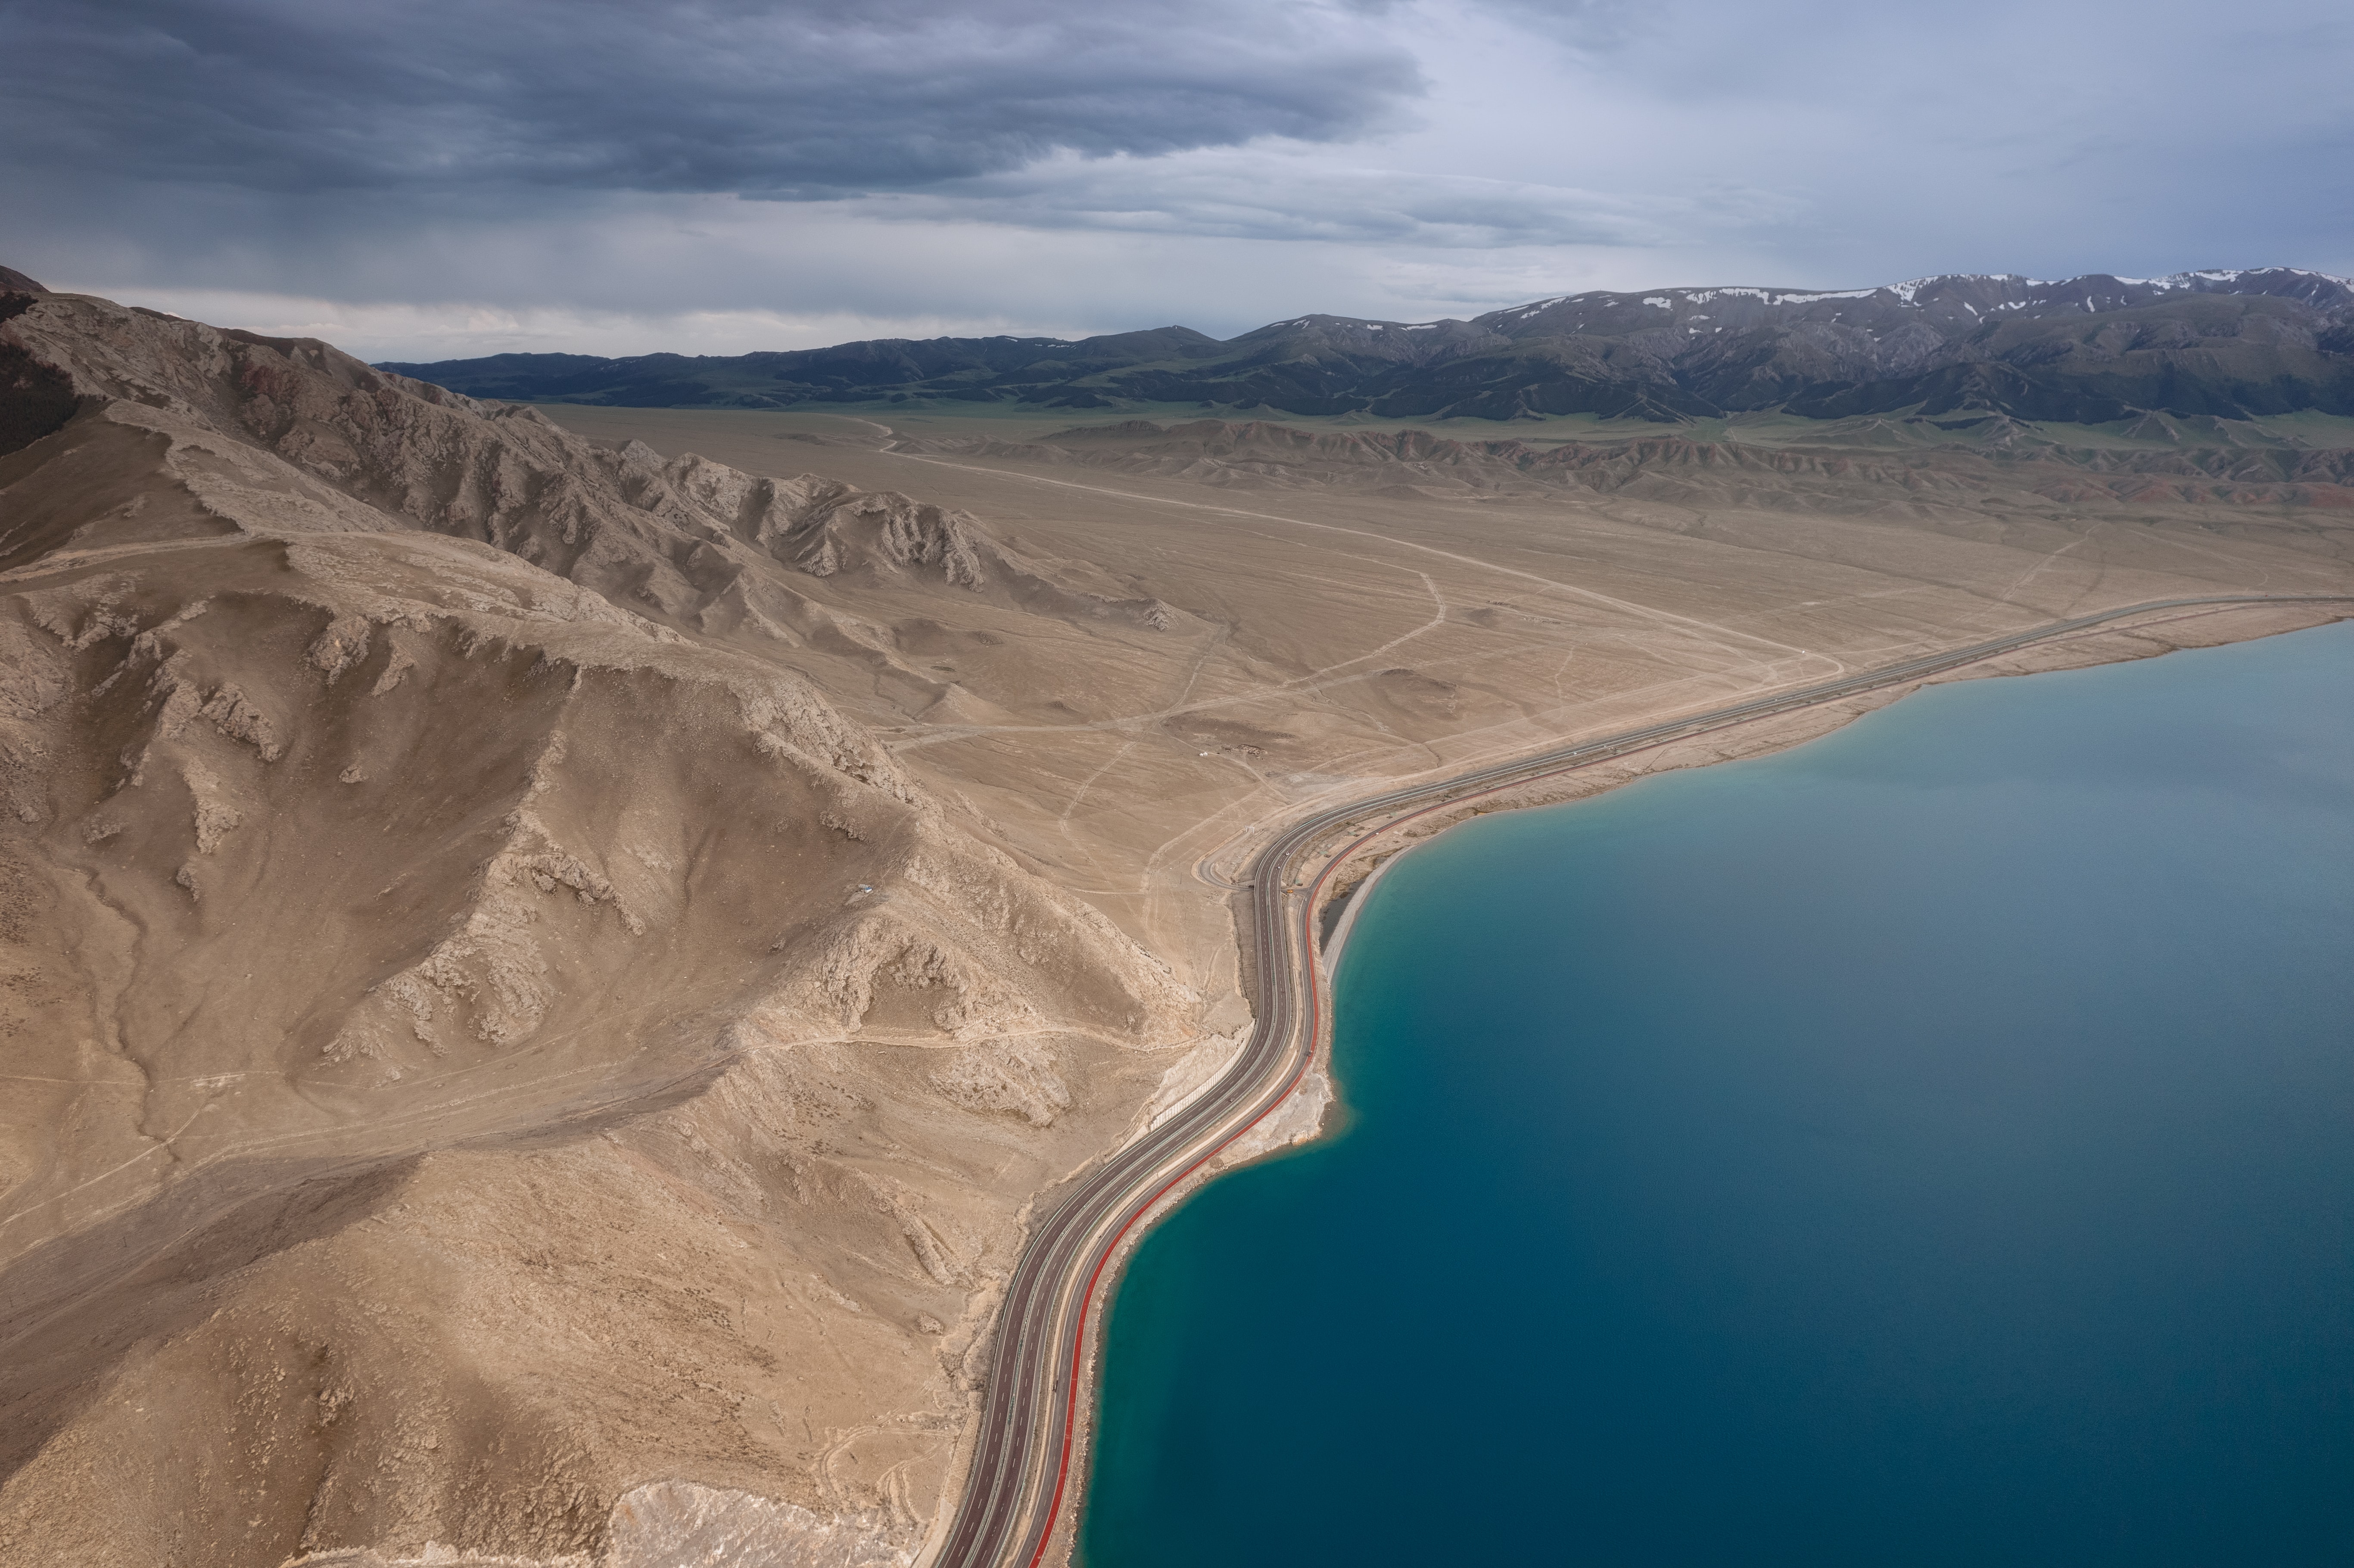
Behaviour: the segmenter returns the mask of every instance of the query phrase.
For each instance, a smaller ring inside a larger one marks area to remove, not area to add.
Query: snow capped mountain
[[[1536,302],[1475,318],[1476,323],[1516,340],[1599,332],[1614,334],[1705,322],[1712,332],[1767,323],[1836,322],[1871,333],[1893,330],[1914,319],[1958,328],[2004,313],[2032,319],[2127,310],[2173,298],[2209,294],[2287,299],[2325,309],[2354,306],[2354,281],[2299,268],[2192,270],[2150,280],[2096,273],[2054,281],[2015,275],[1945,274],[1858,290],[1809,290],[1730,286],[1659,289],[1635,293],[1592,291]]]
[[[2013,274],[1942,274],[1867,288],[1827,290],[1718,285],[1556,295],[1465,320],[1401,323],[1322,314],[1299,315],[1222,342],[1176,327],[1080,341],[1000,338],[864,343],[818,350],[705,359],[656,355],[626,361],[532,355],[392,368],[478,396],[657,406],[765,407],[917,398],[1098,408],[1181,402],[1310,415],[1507,418],[1576,413],[1664,421],[1771,409],[1822,418],[1898,412],[1998,412],[2042,420],[2106,422],[2151,411],[2234,418],[2308,408],[2354,415],[2354,281],[2307,269],[2195,270],[2154,279],[2096,274],[2047,281]]]

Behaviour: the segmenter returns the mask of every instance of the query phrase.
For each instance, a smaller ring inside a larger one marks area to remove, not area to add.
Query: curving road
[[[983,1411],[961,1499],[930,1568],[1035,1568],[1072,1487],[1072,1450],[1085,1375],[1088,1318],[1110,1260],[1127,1234],[1159,1200],[1281,1103],[1299,1084],[1313,1057],[1323,1007],[1311,920],[1322,881],[1363,842],[1413,818],[1558,773],[1742,723],[1923,678],[2071,632],[2154,611],[2205,606],[2280,603],[2354,603],[2346,595],[2245,595],[2168,599],[2101,612],[1766,696],[1327,809],[1291,825],[1257,854],[1250,868],[1257,1015],[1250,1040],[1224,1075],[1193,1101],[1083,1178],[1036,1226],[1009,1283],[990,1366]],[[1352,824],[1366,829],[1328,854],[1319,849]],[[1303,866],[1320,854],[1324,864],[1311,884],[1293,885]]]

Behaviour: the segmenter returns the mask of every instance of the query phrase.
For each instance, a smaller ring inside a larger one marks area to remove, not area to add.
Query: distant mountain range
[[[482,397],[639,407],[779,407],[923,399],[1094,408],[1168,403],[1304,415],[1496,418],[1581,413],[1667,422],[1771,409],[1820,418],[1895,413],[2100,423],[2151,413],[2240,418],[2311,410],[2354,415],[2354,281],[2310,270],[2277,268],[2186,272],[2147,281],[2097,273],[2053,282],[2009,275],[1949,275],[1849,291],[1733,287],[1575,293],[1461,320],[1410,324],[1316,314],[1293,318],[1224,341],[1179,326],[1077,340],[1010,336],[863,341],[821,349],[724,356],[512,355],[380,367]]]

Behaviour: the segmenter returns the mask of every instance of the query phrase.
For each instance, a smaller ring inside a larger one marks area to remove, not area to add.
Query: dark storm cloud
[[[2157,272],[2276,261],[2353,272],[2354,16],[2343,1],[1978,0],[1959,8],[1849,0],[0,0],[0,260],[49,281],[246,326],[367,336],[372,355],[418,360],[517,347],[725,352],[934,331],[1108,331],[1178,320],[1223,334],[1310,311],[1427,320],[1585,288],[1716,282],[1850,287],[1948,270]]]
[[[1157,154],[1275,136],[1319,142],[1351,136],[1393,114],[1422,84],[1407,53],[1369,27],[1363,8],[1308,0],[1172,0],[1149,7],[1076,5],[1061,0],[422,0],[396,5],[323,0],[0,0],[0,157],[31,173],[172,184],[215,184],[283,193],[491,185],[811,196],[903,190],[1018,168],[1051,153]]]

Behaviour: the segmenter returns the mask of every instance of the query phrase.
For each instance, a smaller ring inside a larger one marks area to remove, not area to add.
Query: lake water
[[[1434,1568],[1435,1564],[2196,1565],[2354,1563],[2354,625],[2097,670],[1937,687],[1788,754],[1659,778],[1584,804],[1484,818],[1399,862],[1354,925],[1340,979],[1335,1062],[1350,1117],[1340,1137],[1214,1182],[1147,1238],[1115,1299],[1082,1550],[1087,1568]]]

